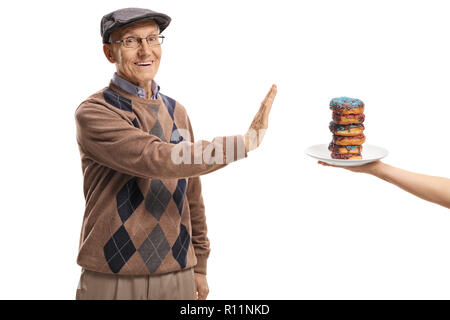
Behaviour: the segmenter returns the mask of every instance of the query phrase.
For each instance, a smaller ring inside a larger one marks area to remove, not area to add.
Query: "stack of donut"
[[[364,129],[363,123],[365,119],[364,110],[364,104],[361,100],[345,97],[331,99],[330,108],[333,112],[333,121],[330,122],[329,129],[333,134],[333,138],[328,148],[331,153],[331,158],[336,159],[345,159],[354,160],[361,159],[362,145],[365,141],[365,137],[363,133]]]

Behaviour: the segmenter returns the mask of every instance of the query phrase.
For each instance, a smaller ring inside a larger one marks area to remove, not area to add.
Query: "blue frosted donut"
[[[333,98],[330,102],[330,109],[334,112],[338,114],[360,114],[364,112],[364,104],[361,100],[347,97],[339,97],[337,98]]]
[[[335,144],[332,142],[331,141],[328,147],[328,150],[335,154],[361,154],[363,146],[361,145],[348,145],[344,146]]]
[[[357,124],[341,125],[331,121],[329,125],[329,128],[332,133],[337,135],[346,136],[354,136],[360,134],[362,134],[365,128],[363,124]]]

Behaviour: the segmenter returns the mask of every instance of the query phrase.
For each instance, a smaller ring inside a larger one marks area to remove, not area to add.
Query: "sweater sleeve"
[[[200,177],[189,177],[188,188],[186,194],[188,201],[190,212],[192,231],[192,242],[197,260],[197,264],[194,268],[195,273],[207,274],[207,262],[210,252],[210,242],[207,236],[207,226],[206,221],[205,208],[202,193],[202,187]],[[192,126],[189,118],[186,114],[187,118],[188,126],[192,141],[194,141],[194,135]]]
[[[207,236],[207,228],[205,210],[202,194],[202,189],[200,177],[191,177],[189,179],[188,188],[186,193],[190,211],[192,231],[192,242],[197,260],[197,264],[194,269],[196,273],[207,274],[207,261],[210,251],[210,242]]]
[[[134,127],[132,122],[125,117],[101,104],[90,101],[86,101],[78,107],[75,113],[77,140],[80,150],[88,157],[97,162],[114,170],[127,174],[143,178],[179,178],[203,175],[221,168],[234,161],[239,159],[239,154],[236,158],[233,154],[227,158],[226,143],[231,141],[236,144],[243,142],[243,136],[239,135],[227,137],[215,137],[212,142],[201,140],[196,142],[188,141],[183,141],[178,144],[167,143],[155,136],[145,132],[138,128]],[[190,161],[173,161],[173,154],[190,157]],[[205,150],[213,157],[223,159],[223,161],[217,161],[205,160],[204,154]],[[198,153],[194,150],[201,150],[200,159]],[[247,152],[240,158],[247,157]],[[193,155],[197,155],[195,160]]]

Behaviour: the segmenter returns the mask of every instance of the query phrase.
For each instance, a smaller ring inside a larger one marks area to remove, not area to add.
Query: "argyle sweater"
[[[200,176],[216,170],[247,156],[243,136],[216,137],[211,142],[202,140],[195,142],[190,121],[185,109],[180,103],[160,93],[157,100],[148,100],[128,93],[110,81],[109,86],[94,94],[79,105],[75,112],[77,143],[80,151],[84,181],[85,210],[82,225],[77,262],[83,268],[103,273],[138,275],[157,275],[194,267],[196,272],[206,274],[206,263],[210,252]],[[180,163],[171,159],[175,147],[183,147],[180,155],[189,155],[191,160]],[[198,152],[198,148],[224,161],[206,161]],[[182,134],[178,129],[183,129],[190,135]]]

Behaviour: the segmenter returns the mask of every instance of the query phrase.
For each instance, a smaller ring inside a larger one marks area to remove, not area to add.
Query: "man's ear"
[[[111,44],[103,44],[103,51],[106,57],[110,63],[115,63],[116,61],[113,54]]]

